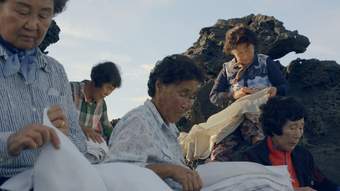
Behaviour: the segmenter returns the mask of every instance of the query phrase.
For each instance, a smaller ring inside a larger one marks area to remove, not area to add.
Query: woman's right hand
[[[33,124],[24,127],[17,132],[10,135],[7,141],[7,146],[9,155],[14,156],[18,156],[23,150],[30,149],[36,149],[44,145],[49,142],[51,142],[53,146],[57,149],[58,149],[60,145],[60,141],[54,129],[45,126],[40,124]]]
[[[183,191],[200,191],[203,186],[202,180],[197,172],[187,168],[177,165],[173,165],[172,170],[172,174],[171,176],[173,179],[181,184],[183,188]]]
[[[297,187],[299,188],[294,188],[294,191],[318,191],[310,187]]]
[[[252,94],[258,91],[259,90],[255,88],[243,87],[238,90],[233,92],[233,98],[236,100],[246,95],[251,94]]]
[[[101,135],[94,130],[95,129],[83,127],[82,129],[84,133],[87,138],[88,141],[90,138],[93,142],[98,143],[102,143],[104,140]]]

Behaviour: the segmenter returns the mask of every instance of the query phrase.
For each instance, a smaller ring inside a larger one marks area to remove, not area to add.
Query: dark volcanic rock
[[[233,57],[226,55],[222,52],[225,38],[225,33],[230,29],[237,25],[242,24],[247,26],[257,34],[258,42],[257,51],[270,56],[274,59],[280,58],[291,52],[301,53],[304,52],[310,43],[308,38],[300,34],[296,31],[289,31],[284,28],[283,23],[277,20],[273,17],[262,15],[254,15],[252,14],[245,17],[226,20],[218,20],[215,26],[203,28],[200,32],[200,37],[194,45],[185,52],[185,54],[195,59],[205,70],[208,75],[216,76],[220,69],[222,64]]]
[[[314,155],[317,162],[326,175],[334,180],[339,184],[340,182],[340,121],[340,65],[333,61],[320,61],[316,59],[304,60],[298,59],[291,62],[287,68],[282,66],[290,85],[289,95],[296,97],[302,101],[306,107],[307,113],[305,135],[302,142]],[[183,130],[188,131],[193,124],[203,122],[211,115],[221,110],[210,103],[208,96],[214,80],[220,69],[223,63],[231,59],[231,56],[224,55],[222,51],[226,31],[236,25],[241,24],[247,25],[256,33],[259,40],[257,51],[269,55],[275,59],[280,58],[290,52],[303,53],[309,44],[308,38],[293,31],[286,30],[281,22],[272,17],[261,15],[251,15],[238,19],[220,20],[212,27],[202,28],[199,39],[184,54],[188,55],[196,60],[200,67],[204,69],[207,77],[206,82],[201,88],[192,110],[188,114],[185,119],[182,119],[180,125]]]
[[[59,37],[60,29],[54,20],[52,20],[52,22],[45,37],[43,41],[39,46],[39,47],[43,53],[46,49],[50,44],[57,43],[55,42],[59,41]]]
[[[320,167],[329,177],[333,177],[340,184],[340,162],[340,111],[340,65],[333,61],[320,61],[316,59],[312,59],[306,60],[298,59],[291,62],[287,68],[288,78],[290,86],[289,94],[300,99],[305,106],[307,111],[307,116],[305,128],[305,138],[306,146],[313,154]]]

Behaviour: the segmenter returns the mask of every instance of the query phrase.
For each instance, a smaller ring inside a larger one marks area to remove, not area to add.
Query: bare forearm
[[[168,164],[150,164],[145,167],[148,168],[152,170],[154,172],[160,177],[163,179],[168,178],[166,177],[171,177],[172,175],[171,170],[174,165]]]

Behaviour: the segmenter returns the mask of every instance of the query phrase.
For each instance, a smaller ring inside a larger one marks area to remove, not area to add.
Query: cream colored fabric
[[[269,96],[268,92],[269,88],[267,88],[260,91],[250,95],[245,96],[239,99],[229,106],[223,110],[209,117],[205,123],[201,123],[193,126],[189,133],[180,133],[178,140],[182,148],[185,157],[188,161],[192,161],[198,159],[205,159],[210,155],[212,148],[214,144],[219,142],[232,133],[240,124],[243,120],[246,113],[259,113],[259,106],[267,102]]]

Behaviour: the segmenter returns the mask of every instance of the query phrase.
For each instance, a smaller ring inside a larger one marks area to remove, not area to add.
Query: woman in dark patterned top
[[[254,93],[262,89],[270,87],[270,96],[281,95],[285,95],[288,88],[287,82],[280,70],[280,63],[272,60],[266,55],[255,53],[256,39],[254,32],[244,26],[236,26],[227,32],[224,48],[224,52],[232,54],[234,59],[223,64],[223,67],[220,72],[210,93],[210,101],[217,106],[223,107],[246,95]],[[212,160],[228,161],[228,160],[232,160],[234,152],[241,150],[245,146],[250,145],[264,138],[262,131],[257,122],[257,117],[247,117],[237,130],[219,143],[212,152],[211,157]]]
[[[279,63],[270,59],[267,55],[259,54],[255,54],[256,38],[255,34],[249,29],[243,26],[238,26],[233,28],[226,33],[226,39],[224,47],[224,53],[231,53],[234,57],[234,59],[223,64],[223,67],[218,76],[210,93],[210,99],[212,103],[218,106],[222,106],[225,102],[235,100],[246,95],[271,86],[271,95],[286,95],[288,84],[280,70]]]

